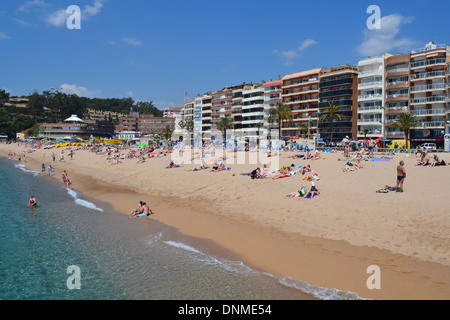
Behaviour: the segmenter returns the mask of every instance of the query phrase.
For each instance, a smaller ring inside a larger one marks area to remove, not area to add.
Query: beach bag
[[[444,160],[443,159],[440,163],[440,166],[446,166],[446,164]]]

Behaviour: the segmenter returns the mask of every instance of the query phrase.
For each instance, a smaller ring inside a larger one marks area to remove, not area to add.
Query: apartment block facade
[[[358,104],[358,76],[359,72],[357,66],[345,65],[331,67],[329,71],[323,73],[319,79],[319,87],[320,91],[319,96],[319,113],[320,117],[326,117],[320,120],[319,118],[319,133],[322,140],[330,142],[340,142],[347,136],[356,138],[357,134]],[[332,119],[327,117],[328,111],[328,107],[331,103],[340,107],[339,112],[343,117],[342,119],[334,119],[332,124]]]
[[[282,91],[281,98],[282,102],[291,108],[293,115],[293,122],[291,123],[287,122],[282,124],[281,132],[283,137],[299,136],[307,130],[310,133],[314,133],[318,131],[319,109],[319,77],[327,70],[323,68],[314,69],[288,75],[282,78]]]
[[[278,77],[278,80],[272,81],[267,82],[262,85],[264,92],[264,128],[270,130],[278,130],[279,126],[277,122],[270,120],[270,110],[277,107],[278,103],[282,102],[281,97],[281,91],[283,80],[282,82],[281,77]]]
[[[449,97],[448,93],[449,87],[449,74],[448,67],[450,60],[450,47],[446,45],[438,45],[434,43],[428,43],[425,47],[411,52],[410,59],[410,76],[411,80],[410,95],[410,99],[411,111],[415,114],[419,121],[419,125],[411,131],[411,141],[413,145],[418,145],[425,142],[433,142],[442,145],[444,132],[449,111]]]

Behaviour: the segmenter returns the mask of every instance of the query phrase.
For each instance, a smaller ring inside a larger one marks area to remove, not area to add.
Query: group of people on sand
[[[360,159],[358,159],[356,164],[353,164],[353,163],[349,161],[345,164],[344,168],[342,168],[343,172],[355,171],[356,170],[364,168],[364,166]]]
[[[445,166],[446,164],[444,160],[440,160],[436,153],[435,153],[431,159],[428,153],[428,150],[424,149],[423,149],[419,156],[417,152],[413,153],[411,157],[412,158],[416,158],[417,160],[417,166],[432,166],[430,167],[439,166]]]
[[[133,210],[128,216],[129,219],[137,218],[142,217],[147,217],[154,213],[146,203],[147,202],[140,201],[137,209]]]

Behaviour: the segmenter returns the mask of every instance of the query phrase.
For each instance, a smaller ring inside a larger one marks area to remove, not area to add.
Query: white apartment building
[[[385,124],[385,58],[391,56],[387,53],[386,55],[366,58],[359,61],[358,65],[360,72],[358,76],[359,80],[358,87],[358,103],[357,138],[363,138],[365,137],[360,133],[365,129],[369,129],[371,133],[366,136],[381,140],[384,136]]]
[[[262,132],[264,124],[264,87],[260,84],[252,84],[244,86],[242,104],[242,130],[245,137],[258,137],[258,132]]]

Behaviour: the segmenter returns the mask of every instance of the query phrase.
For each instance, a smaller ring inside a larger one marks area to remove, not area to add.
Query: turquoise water
[[[0,157],[0,300],[27,300],[31,299],[60,300],[140,299],[151,300],[180,300],[203,299],[225,300],[236,299],[271,299],[356,298],[352,293],[314,287],[295,279],[279,278],[250,269],[240,261],[231,261],[209,255],[179,235],[168,227],[149,219],[128,220],[124,215],[114,212],[108,204],[98,203],[72,190],[65,189],[63,185],[26,169],[11,160]],[[67,272],[71,265],[79,266],[80,289],[69,289],[66,282],[72,274]],[[30,193],[37,197],[38,209],[30,209],[27,205]]]

